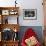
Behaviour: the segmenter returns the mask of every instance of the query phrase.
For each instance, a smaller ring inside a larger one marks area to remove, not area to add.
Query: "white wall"
[[[19,12],[19,16],[20,14],[19,18],[19,22],[20,26],[43,26],[43,19],[44,15],[43,17],[43,11],[42,0],[17,0],[17,2],[18,4],[16,5],[20,7]],[[23,9],[37,9],[37,20],[24,20],[23,17]],[[16,0],[8,0],[10,1],[6,0],[0,0],[0,6],[4,7],[5,5],[5,7],[8,6],[15,6],[15,5],[14,1]]]
[[[22,13],[23,10],[20,11],[20,19],[19,17],[20,21],[20,25],[25,26],[43,26],[43,11],[42,0],[25,0],[22,2],[21,0],[21,4],[20,4],[22,8],[19,9],[37,9],[37,20],[23,20],[23,11]]]
[[[0,0],[0,5],[1,7],[5,7],[14,6],[15,3],[13,2],[16,0]]]

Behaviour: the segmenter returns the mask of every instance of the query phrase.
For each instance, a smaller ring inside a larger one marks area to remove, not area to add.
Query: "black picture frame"
[[[36,20],[37,18],[37,9],[23,9],[23,18],[26,20]]]

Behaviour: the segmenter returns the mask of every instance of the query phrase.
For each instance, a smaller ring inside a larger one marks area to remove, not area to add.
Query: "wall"
[[[21,1],[21,6],[20,10],[21,8],[20,15],[20,19],[19,17],[20,21],[20,25],[23,26],[43,26],[43,11],[42,0],[28,0],[30,1],[26,0],[22,2]],[[23,18],[24,14],[23,16],[23,10],[21,9],[37,9],[37,20],[24,20]]]
[[[3,7],[7,7],[14,6],[14,1],[16,0],[0,0],[0,6]]]
[[[19,16],[20,14],[19,18],[19,22],[20,26],[43,26],[44,22],[43,24],[43,16],[44,18],[43,13],[43,9],[42,2],[44,1],[40,0],[17,0],[17,2],[18,4],[16,5],[20,7],[19,12]],[[23,13],[23,9],[37,9],[37,20],[24,20],[23,17],[24,16]],[[8,0],[10,1],[6,0],[0,0],[0,6],[4,7],[5,5],[5,7],[9,6],[7,7],[11,6],[15,6],[15,5],[14,1],[16,0]]]

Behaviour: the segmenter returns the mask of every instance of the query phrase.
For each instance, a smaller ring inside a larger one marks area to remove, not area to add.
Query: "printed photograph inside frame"
[[[32,20],[30,19],[35,20],[37,19],[37,9],[23,9],[24,20],[25,19],[29,20],[27,19]]]

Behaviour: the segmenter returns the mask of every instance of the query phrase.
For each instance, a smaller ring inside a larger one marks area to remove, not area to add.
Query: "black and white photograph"
[[[37,9],[23,9],[24,13],[23,11],[24,19],[36,19],[37,17]]]

